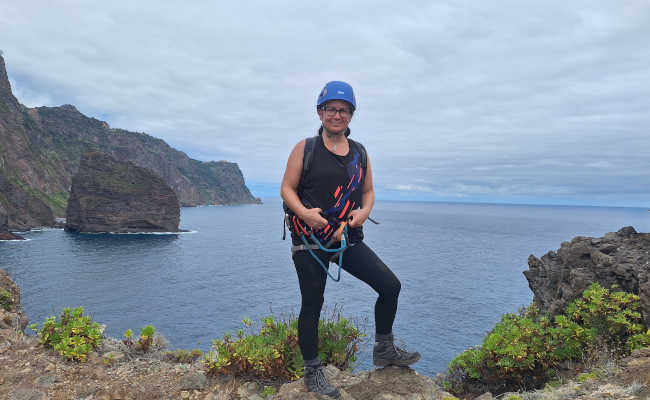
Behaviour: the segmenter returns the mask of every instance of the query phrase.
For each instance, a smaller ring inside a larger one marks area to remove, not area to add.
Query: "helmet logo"
[[[338,90],[337,93],[343,95],[346,93],[340,90]]]

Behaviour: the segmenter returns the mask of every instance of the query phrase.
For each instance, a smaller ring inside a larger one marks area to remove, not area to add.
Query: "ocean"
[[[300,296],[296,274],[290,255],[290,239],[282,241],[282,208],[280,199],[265,199],[262,205],[202,207],[181,209],[181,228],[191,231],[183,234],[75,234],[49,229],[25,233],[26,242],[0,242],[0,268],[6,269],[22,289],[22,303],[30,322],[43,322],[47,316],[60,314],[62,308],[82,306],[93,319],[107,325],[108,335],[119,337],[130,327],[136,333],[148,323],[169,340],[170,348],[210,350],[211,340],[243,327],[241,320],[246,317],[258,322],[264,316],[288,317],[299,313]],[[365,223],[365,240],[401,280],[402,286],[394,332],[399,343],[422,354],[422,359],[414,367],[419,373],[431,376],[445,371],[449,361],[463,350],[478,344],[504,313],[515,312],[532,301],[532,294],[523,275],[529,254],[539,257],[575,236],[598,236],[631,225],[639,232],[649,232],[650,213],[640,208],[512,205],[377,201],[371,216],[381,224]],[[342,307],[342,314],[361,325],[369,339],[360,349],[356,370],[372,369],[373,312],[376,295],[373,290],[343,271],[340,283],[328,280],[325,296],[326,308]]]

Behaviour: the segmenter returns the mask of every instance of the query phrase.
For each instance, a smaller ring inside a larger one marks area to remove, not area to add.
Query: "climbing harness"
[[[286,226],[293,227],[293,231],[299,236],[303,244],[291,246],[292,257],[295,252],[306,250],[318,263],[321,267],[332,280],[339,282],[340,278],[343,259],[343,253],[350,245],[348,235],[348,225],[346,221],[342,222],[337,229],[332,229],[332,233],[325,236],[326,239],[332,237],[325,246],[310,229],[306,228],[300,223],[300,219],[296,216],[285,213],[283,237],[283,241],[286,236]],[[319,249],[328,253],[334,253],[329,262],[335,260],[338,254],[338,267],[337,276],[335,277],[330,273],[328,268],[322,261],[312,250]],[[329,248],[333,243],[340,242],[339,248]],[[375,224],[380,224],[376,221],[368,216],[368,220]],[[310,244],[307,238],[310,238],[314,243]],[[329,224],[324,233],[329,230]]]
[[[307,250],[311,256],[315,259],[328,276],[336,282],[340,281],[341,269],[343,258],[343,253],[348,246],[349,240],[347,222],[342,222],[337,229],[332,229],[330,225],[322,232],[326,235],[320,239],[331,238],[327,244],[323,245],[322,241],[318,239],[317,235],[309,228],[305,228],[301,223],[299,218],[294,215],[285,214],[285,221],[286,225],[292,226],[294,231],[300,238],[303,243],[302,245],[295,245],[291,247],[292,255],[298,251]],[[338,254],[338,269],[336,277],[331,274],[328,268],[318,256],[314,252],[317,248],[328,253],[334,253],[329,261],[334,260]],[[328,248],[336,242],[340,242],[339,248]],[[314,242],[309,244],[308,238]]]

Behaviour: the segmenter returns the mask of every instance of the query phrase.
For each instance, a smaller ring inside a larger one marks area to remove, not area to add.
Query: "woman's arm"
[[[321,229],[327,226],[328,221],[319,214],[323,211],[319,208],[307,209],[302,203],[298,195],[297,191],[303,168],[303,163],[305,140],[301,140],[294,148],[290,154],[282,181],[281,188],[281,197],[290,209],[302,220],[313,229]]]

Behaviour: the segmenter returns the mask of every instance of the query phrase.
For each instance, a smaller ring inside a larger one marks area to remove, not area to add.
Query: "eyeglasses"
[[[334,107],[328,106],[324,106],[326,107],[322,107],[322,109],[327,117],[334,117],[338,112],[341,117],[346,119],[350,117],[352,113],[349,109],[345,108],[338,109]]]

